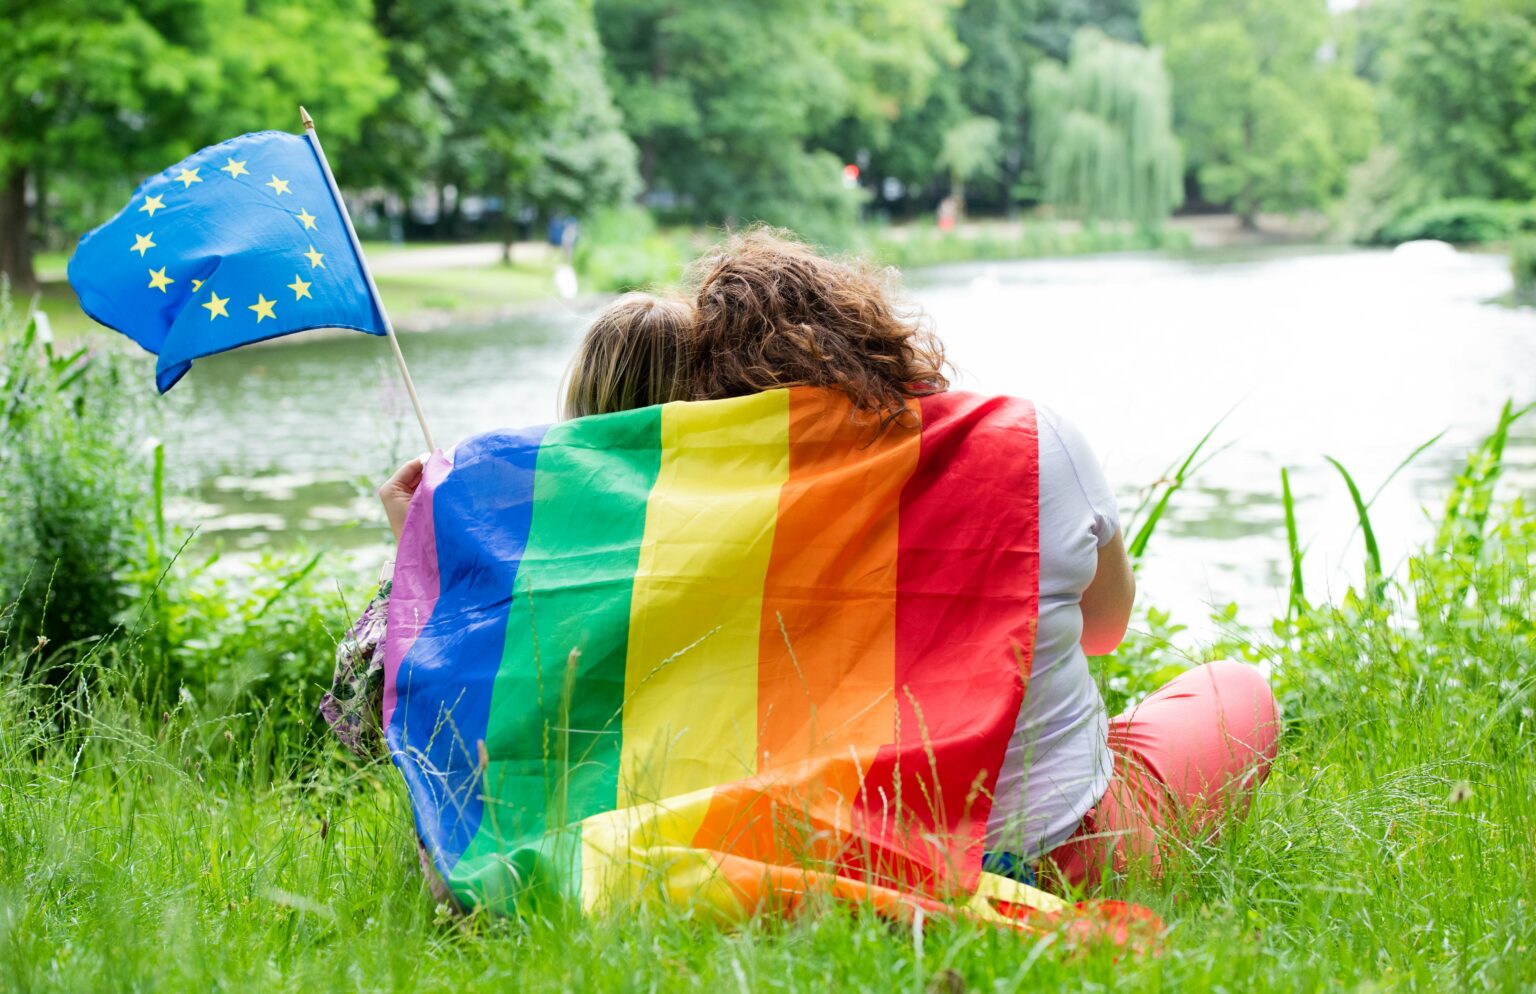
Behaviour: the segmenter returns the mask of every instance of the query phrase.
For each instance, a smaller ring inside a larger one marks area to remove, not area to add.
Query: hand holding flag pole
[[[430,452],[437,448],[427,424],[423,410],[391,321],[363,252],[362,247],[318,137],[313,117],[301,105],[299,111],[306,135],[322,167],[332,195],[339,209],[360,267],[381,319],[408,394]]]

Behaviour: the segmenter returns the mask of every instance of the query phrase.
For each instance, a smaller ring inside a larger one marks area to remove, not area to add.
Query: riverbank
[[[851,250],[901,268],[959,262],[1061,257],[1110,252],[1246,246],[1317,240],[1326,228],[1318,219],[1264,218],[1259,231],[1245,230],[1228,214],[1173,218],[1164,230],[1153,235],[1110,226],[1092,230],[1067,221],[977,219],[944,233],[926,222],[863,228],[853,236]],[[559,299],[553,277],[559,261],[556,252],[542,242],[516,243],[504,263],[504,245],[492,243],[404,245],[369,243],[364,247],[397,328],[408,333],[453,325],[478,326],[496,323]],[[719,236],[707,229],[670,229],[600,241],[589,239],[577,256],[580,291],[603,294],[677,281],[686,263]],[[48,313],[54,334],[64,341],[86,338],[99,327],[82,313],[65,277],[66,254],[48,252],[37,257],[39,307]]]

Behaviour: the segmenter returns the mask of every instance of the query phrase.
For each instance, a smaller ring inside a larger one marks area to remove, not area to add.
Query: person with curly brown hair
[[[1087,659],[1114,651],[1126,632],[1136,589],[1113,495],[1087,442],[1069,422],[1045,406],[1027,405],[1033,424],[999,437],[998,445],[1038,445],[1039,573],[1038,619],[1023,705],[996,786],[987,832],[990,868],[1029,882],[1037,869],[1072,884],[1093,883],[1109,866],[1121,871],[1138,862],[1156,873],[1169,839],[1210,836],[1227,816],[1240,814],[1273,761],[1279,727],[1276,703],[1263,677],[1254,667],[1228,662],[1209,663],[1184,673],[1126,713],[1110,719]],[[696,401],[732,397],[790,386],[816,386],[841,390],[870,420],[873,434],[919,414],[915,400],[948,391],[944,349],[919,310],[901,302],[893,273],[860,260],[834,261],[782,232],[759,228],[737,236],[696,263],[690,277],[697,293],[691,395]],[[967,508],[955,507],[951,528],[965,528]]]

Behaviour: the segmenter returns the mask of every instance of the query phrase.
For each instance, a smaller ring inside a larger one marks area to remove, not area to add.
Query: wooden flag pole
[[[301,105],[300,113],[307,137],[322,167],[335,202],[343,219],[357,259],[383,323],[406,389],[430,452],[437,448],[427,424],[421,404],[391,321],[363,252],[360,241],[318,138],[313,119]]]

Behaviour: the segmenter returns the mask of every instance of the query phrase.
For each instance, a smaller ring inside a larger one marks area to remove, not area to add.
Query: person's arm
[[[1114,651],[1123,639],[1130,619],[1135,593],[1135,580],[1130,561],[1125,549],[1122,534],[1117,530],[1111,540],[1098,549],[1095,577],[1082,595],[1080,604],[1083,617],[1083,632],[1081,643],[1086,654],[1090,656],[1104,655]]]

